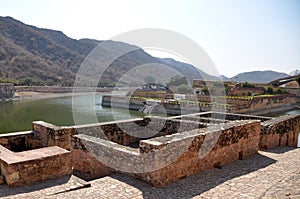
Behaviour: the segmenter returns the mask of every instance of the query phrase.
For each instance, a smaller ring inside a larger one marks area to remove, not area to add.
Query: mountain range
[[[21,84],[49,85],[72,86],[74,82],[78,69],[88,54],[103,41],[88,39],[84,39],[76,40],[66,36],[63,32],[35,27],[36,26],[27,25],[10,17],[0,17],[0,81],[10,81]],[[280,77],[288,76],[288,74],[271,71],[257,71],[239,74],[232,78],[212,76],[189,64],[176,61],[170,58],[158,58],[154,57],[137,47],[137,49],[123,55],[112,62],[108,68],[103,74],[97,86],[112,86],[128,71],[140,65],[149,64],[162,64],[172,68],[182,75],[191,78],[188,80],[197,79],[207,79],[214,80],[221,78],[224,80],[233,80],[253,82],[268,82]],[[121,49],[131,49],[132,45],[125,43],[113,41],[109,41],[105,52],[109,58],[111,52]],[[143,77],[133,77],[138,79]]]
[[[223,76],[219,77],[224,81],[233,81],[242,82],[261,83],[267,83],[273,81],[273,80],[289,76],[288,74],[274,71],[268,70],[264,71],[255,71],[240,73],[230,78]]]

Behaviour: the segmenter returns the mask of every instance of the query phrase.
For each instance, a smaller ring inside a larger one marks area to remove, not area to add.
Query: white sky
[[[162,28],[172,30],[185,35],[199,44],[208,54],[217,66],[219,73],[228,76],[232,76],[240,72],[259,70],[273,70],[287,73],[300,68],[300,1],[296,0],[207,0],[121,0],[94,0],[77,1],[73,0],[0,0],[0,16],[10,16],[25,23],[39,27],[63,31],[68,36],[76,39],[87,38],[105,40],[124,32],[140,28]],[[164,56],[162,53],[157,55]]]

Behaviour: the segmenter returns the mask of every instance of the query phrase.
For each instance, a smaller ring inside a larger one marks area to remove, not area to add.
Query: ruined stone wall
[[[152,137],[156,137],[171,134],[193,129],[206,127],[206,124],[199,122],[188,121],[184,120],[172,119],[162,117],[158,117],[150,116],[152,117],[139,118],[127,120],[120,121],[106,122],[95,124],[79,125],[73,127],[77,134],[84,134],[109,140],[122,145],[129,145],[139,141],[146,138]]]
[[[272,117],[259,116],[251,115],[244,115],[231,113],[221,112],[214,112],[210,111],[208,112],[197,113],[191,114],[171,117],[171,118],[178,119],[184,117],[184,118],[191,117],[198,117],[199,119],[204,118],[202,119],[207,118],[210,120],[249,120],[255,120],[266,121],[272,119]]]
[[[72,174],[72,160],[71,153],[68,151],[56,146],[20,152],[15,153],[7,149],[0,145],[0,168],[1,173],[4,178],[6,183],[11,186],[22,185],[49,179],[59,178],[59,177]]]
[[[75,132],[83,136],[89,136],[100,140],[107,143],[111,142],[114,143],[114,147],[124,147],[125,150],[131,148],[126,146],[136,143],[141,140],[147,139],[149,137],[158,137],[176,133],[180,133],[189,130],[207,127],[204,123],[190,121],[171,119],[159,117],[146,117],[143,119],[136,119],[112,122],[108,122],[96,124],[82,125],[72,127],[77,131]],[[74,172],[78,175],[86,179],[93,179],[111,174],[115,171],[96,159],[93,152],[86,148],[84,144],[81,141],[80,136],[73,136],[72,141],[72,150]],[[123,158],[132,158],[131,154],[127,155],[125,154]],[[111,155],[113,156],[113,148],[111,149],[106,148],[107,151],[111,151]],[[99,150],[103,150],[103,148],[99,148]]]
[[[82,152],[85,151],[85,155],[92,155],[93,159],[101,163],[99,167],[100,170],[125,173],[148,182],[156,186],[162,186],[207,169],[220,166],[238,159],[242,159],[250,155],[257,153],[258,148],[260,125],[260,121],[248,121],[231,122],[221,127],[225,128],[220,132],[221,126],[210,129],[211,128],[198,129],[140,141],[140,146],[138,149],[124,146],[105,140],[82,134],[74,136],[76,139],[73,144],[75,149]],[[214,144],[211,136],[218,132],[222,133],[213,147],[211,152],[203,158],[199,158],[199,150],[202,146],[205,138],[209,139],[208,143]],[[164,164],[175,156],[179,156],[173,160],[176,162]]]
[[[25,132],[20,132],[4,134],[0,134],[0,145],[1,145],[10,150],[16,152],[24,151],[32,149],[41,148],[42,146],[40,141],[36,139],[35,138],[35,132],[31,131],[23,131]]]
[[[256,121],[242,121],[238,122],[232,122],[224,124],[224,125],[217,142],[209,153],[205,156],[203,158],[199,157],[199,151],[204,144],[206,137],[209,140],[213,140],[211,136],[219,130],[209,130],[205,129],[196,131],[202,132],[195,135],[187,151],[186,151],[173,163],[161,169],[152,172],[148,172],[140,174],[135,174],[134,176],[139,178],[152,184],[155,186],[162,186],[202,171],[208,169],[215,167],[218,167],[236,160],[245,158],[258,152],[258,147],[260,127],[260,122]],[[155,138],[150,140],[142,141],[140,145],[141,153],[147,153],[157,150],[165,144],[170,144],[170,141],[166,143],[162,142],[162,146],[154,145],[150,143],[154,141],[159,142],[160,138]],[[155,159],[158,161],[163,161],[170,156],[164,154],[158,154],[161,155]],[[184,138],[174,145],[174,149],[168,149],[176,154],[177,147],[186,138]]]
[[[277,95],[279,96],[265,97],[255,97],[251,102],[251,106],[248,108],[242,107],[244,108],[238,108],[235,110],[233,110],[233,112],[238,113],[259,113],[260,110],[263,114],[267,114],[268,112],[272,113],[275,108],[280,108],[283,110],[288,110],[289,108],[289,106],[294,105],[296,104],[296,100],[295,96],[291,95]]]
[[[59,127],[52,124],[41,121],[36,121],[32,123],[32,128],[35,133],[33,135],[33,140],[38,140],[40,143],[41,147],[56,146],[58,146],[65,149],[70,150],[72,146],[72,135],[76,133],[72,127]]]
[[[263,122],[261,125],[260,141],[259,145],[261,149],[267,149],[274,148],[280,146],[290,146],[297,147],[298,141],[298,137],[300,125],[300,115],[284,115],[284,116]]]
[[[104,88],[86,87],[67,87],[49,86],[15,86],[16,92],[32,92],[51,93],[62,93],[81,92],[95,92],[93,91],[102,92],[108,92],[113,90],[110,88]]]
[[[113,169],[110,168],[97,159],[96,156],[91,153],[85,146],[77,136],[73,136],[72,141],[73,145],[71,150],[73,161],[73,173],[78,176],[86,180],[91,180],[106,176],[107,176],[114,173]]]

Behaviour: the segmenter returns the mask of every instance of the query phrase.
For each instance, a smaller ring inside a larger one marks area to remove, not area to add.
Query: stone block
[[[7,184],[11,186],[17,186],[35,182],[43,181],[43,180],[59,178],[59,177],[72,174],[72,161],[71,152],[56,146],[26,151],[15,153],[7,149],[0,145],[0,156],[1,172]]]

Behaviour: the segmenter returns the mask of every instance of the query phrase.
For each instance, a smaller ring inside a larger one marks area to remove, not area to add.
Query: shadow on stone
[[[186,178],[180,180],[176,182],[160,188],[152,187],[151,185],[124,175],[118,174],[112,175],[111,177],[124,182],[140,190],[143,194],[143,198],[160,198],[167,195],[171,198],[191,198],[195,196],[205,192],[227,181],[247,174],[266,167],[276,162],[276,160],[272,159],[260,154],[256,154],[243,160],[239,160],[229,164],[225,165],[220,169],[216,168],[205,171]]]
[[[72,176],[64,176],[58,179],[54,179],[48,180],[41,182],[30,184],[19,187],[10,187],[6,184],[0,185],[0,197],[2,197],[26,193],[37,191],[48,188],[53,188],[54,190],[56,186],[60,186],[58,189],[63,189],[61,186],[66,185],[64,186],[68,186],[68,183],[69,185],[71,180],[70,180]]]
[[[297,149],[295,147],[291,147],[281,146],[283,147],[279,147],[272,149],[266,149],[262,150],[261,148],[261,152],[262,151],[270,153],[281,154],[288,152],[292,150],[293,150]]]

